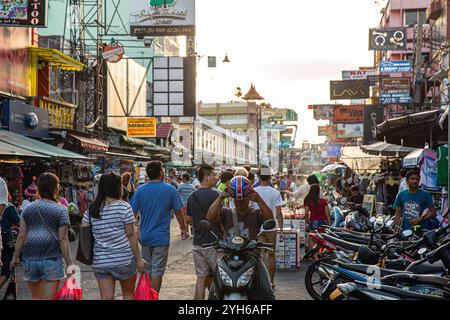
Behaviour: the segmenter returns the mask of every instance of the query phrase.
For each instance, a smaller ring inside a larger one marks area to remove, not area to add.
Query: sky
[[[307,109],[309,104],[329,103],[329,80],[341,80],[341,70],[354,70],[361,66],[373,66],[373,52],[368,50],[368,29],[377,26],[380,19],[379,9],[374,0],[327,0],[315,1],[293,0],[276,1],[262,0],[196,0],[196,31],[197,51],[200,55],[204,55],[198,67],[197,85],[198,89],[197,99],[206,102],[225,102],[235,99],[235,87],[241,87],[244,95],[253,83],[258,91],[273,107],[295,109],[299,115],[298,131],[296,142],[300,146],[302,139],[320,143],[324,139],[317,136],[318,122],[314,120],[312,111]],[[207,56],[217,56],[218,68],[207,68]],[[231,63],[225,64],[221,62],[227,52]]]

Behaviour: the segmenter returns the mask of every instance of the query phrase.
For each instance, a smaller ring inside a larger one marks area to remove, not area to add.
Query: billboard
[[[176,117],[194,117],[196,109],[196,57],[155,57],[153,67],[153,116]]]
[[[407,40],[406,28],[402,27],[397,27],[395,28],[369,29],[369,50],[387,51],[394,50],[406,50]]]
[[[412,61],[408,60],[400,60],[396,61],[381,61],[379,66],[380,68],[380,73],[408,73],[413,72],[413,70]]]
[[[383,78],[382,81],[382,85],[381,89],[384,90],[409,90],[410,88],[410,78]]]
[[[366,145],[378,142],[376,138],[376,125],[381,124],[384,120],[384,106],[380,105],[366,105],[364,108],[364,136],[363,143]]]
[[[359,123],[363,122],[363,105],[346,105],[344,106],[339,106],[335,107],[334,112],[333,122],[336,123]]]
[[[0,3],[0,26],[23,27],[31,27],[35,28],[46,27],[47,23],[48,1],[46,0],[2,0]]]
[[[363,70],[352,70],[342,71],[342,80],[361,80],[368,79],[369,76],[376,76],[377,74],[377,70],[371,69],[365,69]]]
[[[156,137],[156,118],[148,117],[144,118],[127,118],[127,137],[147,137],[151,138]]]
[[[330,100],[342,100],[361,99],[365,99],[369,98],[370,89],[369,88],[369,82],[366,78],[365,80],[354,80],[334,81],[330,81]]]
[[[364,124],[362,123],[349,123],[351,124],[345,123],[347,124],[337,124],[337,137],[340,138],[361,138],[363,137],[364,129]]]
[[[322,105],[313,105],[313,116],[315,120],[330,120],[333,118],[333,114],[334,108],[337,105],[324,104]]]
[[[107,116],[107,126],[112,128],[127,132],[127,117],[136,116],[142,117],[147,115],[147,109],[146,105],[147,97],[147,85],[141,83],[147,79],[146,68],[135,61],[125,57],[117,63],[106,63],[107,75]]]
[[[132,35],[145,36],[195,36],[195,0],[133,0],[130,5],[130,31]]]
[[[381,104],[393,104],[400,103],[398,104],[405,103],[412,103],[413,99],[411,98],[409,90],[405,91],[398,91],[384,92],[380,93],[380,97],[379,100]]]

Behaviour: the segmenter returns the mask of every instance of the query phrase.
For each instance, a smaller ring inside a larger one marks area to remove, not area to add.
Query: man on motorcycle
[[[436,216],[436,212],[431,195],[427,192],[419,188],[420,177],[418,171],[414,170],[410,170],[406,175],[406,179],[409,189],[403,191],[398,194],[394,205],[396,212],[394,221],[396,226],[400,226],[404,230],[410,229],[414,226],[421,225],[428,220]],[[428,209],[427,213],[421,214],[427,209]],[[402,218],[403,220],[401,225]]]
[[[248,179],[242,176],[236,176],[231,181],[227,189],[223,192],[220,195],[208,210],[207,219],[212,222],[222,226],[225,237],[235,235],[233,220],[233,210],[222,205],[223,200],[229,197],[233,198],[238,218],[238,226],[241,236],[257,241],[258,234],[265,220],[273,219],[273,215],[272,211],[267,205],[258,193],[254,191]],[[260,293],[261,300],[274,300],[275,298],[268,274],[267,270],[261,258],[260,257],[257,267],[259,277]],[[250,206],[250,201],[257,202],[259,209]]]

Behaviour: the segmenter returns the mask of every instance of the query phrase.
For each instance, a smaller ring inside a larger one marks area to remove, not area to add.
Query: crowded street
[[[182,301],[184,305],[165,309],[179,316],[247,315],[270,317],[280,311],[276,303],[349,300],[450,301],[449,147],[450,135],[450,0],[330,0],[314,1],[226,0],[0,0],[0,301],[83,301],[160,301],[159,308]],[[223,301],[242,301],[239,307]]]

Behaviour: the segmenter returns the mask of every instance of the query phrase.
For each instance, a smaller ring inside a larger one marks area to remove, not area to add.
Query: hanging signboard
[[[408,73],[413,72],[413,70],[412,61],[408,60],[399,60],[397,61],[381,61],[380,64],[380,73]]]
[[[410,88],[410,79],[408,78],[383,78],[382,81],[382,90],[409,90]]]
[[[0,3],[0,26],[25,27],[41,28],[47,26],[48,0],[23,0],[19,1],[15,0],[2,0]]]
[[[366,79],[370,76],[376,76],[377,74],[377,70],[372,69],[368,69],[366,70],[352,70],[342,71],[342,80],[362,80]]]
[[[347,105],[345,106],[339,106],[335,107],[334,112],[333,122],[336,123],[359,123],[363,122],[364,118],[363,109],[363,105]]]
[[[382,123],[384,120],[384,106],[380,105],[366,105],[364,108],[364,144],[366,145],[377,142],[376,136],[377,132],[377,125]]]
[[[195,36],[195,0],[135,0],[130,2],[130,31],[132,35],[143,36]]]
[[[410,92],[408,91],[402,91],[404,92],[398,91],[400,92],[384,92],[380,93],[380,103],[383,104],[407,103],[411,103],[414,101],[413,100],[410,96]]]
[[[337,137],[340,138],[361,138],[363,137],[364,129],[364,124],[362,123],[353,123],[349,124],[338,124],[337,127]]]
[[[369,29],[369,50],[387,51],[394,50],[406,50],[407,40],[406,28],[402,27],[398,27],[395,28]]]
[[[315,120],[331,120],[333,116],[333,112],[334,108],[336,105],[324,104],[322,105],[312,105],[313,109],[314,117]]]
[[[116,63],[120,61],[125,53],[123,45],[118,42],[114,42],[105,46],[103,49],[102,58],[111,63]]]
[[[365,99],[369,98],[370,89],[369,88],[369,82],[366,78],[365,80],[354,80],[334,81],[330,81],[330,100],[340,100],[361,99]]]
[[[156,118],[148,117],[144,118],[127,118],[127,137],[145,137],[152,138],[156,137]]]

